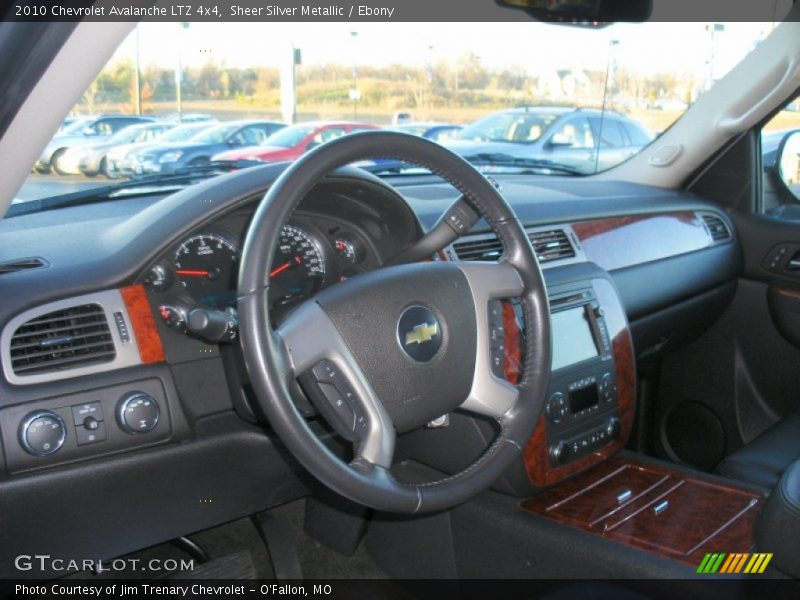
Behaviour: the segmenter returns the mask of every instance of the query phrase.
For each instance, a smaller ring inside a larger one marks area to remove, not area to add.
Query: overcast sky
[[[520,66],[532,73],[561,68],[605,69],[611,40],[619,41],[613,48],[619,66],[647,72],[667,70],[704,75],[712,52],[711,36],[703,23],[664,23],[618,24],[599,30],[594,30],[537,23],[311,23],[195,23],[185,30],[177,23],[144,23],[139,26],[141,64],[175,67],[179,48],[184,66],[198,66],[212,59],[233,67],[262,66],[279,66],[292,44],[302,49],[304,65],[331,62],[351,64],[356,56],[359,64],[380,66],[395,63],[422,65],[429,61],[452,60],[472,51],[489,67]],[[714,34],[715,77],[721,77],[771,31],[772,25],[763,23],[734,23],[725,25],[725,30]],[[118,49],[115,59],[133,58],[135,51],[134,33]]]

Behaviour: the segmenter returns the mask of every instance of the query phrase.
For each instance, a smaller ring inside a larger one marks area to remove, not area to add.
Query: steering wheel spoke
[[[499,310],[499,299],[518,297],[523,293],[524,285],[515,268],[505,262],[465,262],[458,265],[466,276],[472,293],[475,306],[477,327],[476,365],[471,389],[468,397],[460,407],[465,410],[498,419],[507,413],[516,403],[519,397],[519,389],[501,376],[503,355],[502,349],[503,339],[497,332],[501,330],[502,316]],[[499,370],[496,361],[500,361]]]
[[[357,457],[372,464],[387,468],[391,466],[394,451],[395,431],[390,418],[346,343],[323,309],[316,302],[310,301],[298,308],[279,328],[277,332],[282,341],[292,368],[292,377],[297,378],[315,406],[326,420],[340,435],[354,444]]]

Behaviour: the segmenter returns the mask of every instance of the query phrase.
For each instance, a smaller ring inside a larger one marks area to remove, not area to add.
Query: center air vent
[[[466,261],[486,261],[495,260],[499,258],[503,251],[502,245],[496,237],[492,235],[480,239],[455,243],[453,248],[459,260]]]
[[[702,218],[714,242],[718,242],[730,239],[731,233],[726,223],[718,216],[711,214],[701,214]]]
[[[116,355],[116,351],[104,310],[99,304],[84,304],[48,313],[30,320],[18,327],[11,338],[10,353],[12,370],[16,375],[23,376],[75,368],[88,365],[113,361]]]
[[[529,233],[529,237],[540,263],[544,263],[555,260],[570,258],[575,257],[575,251],[566,234],[563,229],[554,229],[550,230],[538,231]]]
[[[533,231],[528,233],[530,240],[539,260],[542,264],[552,261],[576,257],[576,252],[565,231],[560,228]],[[498,259],[502,253],[502,245],[494,235],[490,235],[481,238],[455,243],[452,248],[459,260],[468,261],[486,261]]]

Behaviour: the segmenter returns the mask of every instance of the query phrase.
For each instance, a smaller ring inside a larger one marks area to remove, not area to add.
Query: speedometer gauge
[[[178,249],[174,259],[175,273],[180,283],[193,298],[209,306],[220,308],[232,305],[235,301],[239,255],[237,247],[231,242],[216,234],[200,234],[192,237],[183,242]]]
[[[320,244],[306,231],[294,225],[285,225],[282,230],[270,274],[271,283],[270,296],[270,303],[274,306],[284,305],[312,295],[322,287],[326,273],[326,264]]]

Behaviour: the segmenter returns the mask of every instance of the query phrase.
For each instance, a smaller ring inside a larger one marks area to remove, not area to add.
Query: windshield
[[[514,111],[488,116],[465,128],[460,132],[459,137],[466,140],[502,142],[534,142],[541,138],[544,133],[557,119],[559,115],[537,112],[522,112]]]
[[[191,138],[192,142],[203,144],[220,144],[225,142],[226,138],[238,128],[238,125],[220,125],[216,126],[213,126]]]
[[[282,129],[265,140],[262,145],[289,148],[296,146],[316,129],[312,126],[296,125]]]
[[[87,126],[91,123],[93,119],[89,118],[79,118],[65,126],[60,129],[59,134],[67,135],[71,135],[80,134],[86,126]]]
[[[118,132],[109,138],[107,143],[112,144],[120,144],[132,142],[143,132],[143,128],[139,127],[128,127]]]
[[[272,158],[259,155],[270,146],[286,149],[280,160],[295,160],[307,150],[297,145],[320,126],[329,126],[321,143],[348,133],[345,122],[353,122],[352,130],[379,128],[397,129],[428,137],[466,158],[487,173],[587,176],[610,169],[637,154],[660,135],[773,30],[772,23],[617,23],[603,28],[571,27],[527,21],[474,23],[326,22],[141,22],[117,50],[70,113],[80,119],[70,124],[42,151],[16,201],[55,196],[147,178],[149,186],[154,179],[224,161],[236,163],[229,168],[246,168]],[[89,123],[108,140],[109,152],[130,139],[135,114],[178,126],[146,145],[103,162],[105,149],[88,162],[69,149],[94,142],[95,136],[82,134]],[[403,175],[405,166],[380,159],[359,164],[381,175]],[[210,148],[200,153],[170,146],[188,140]],[[800,113],[793,113],[781,122],[783,128],[800,127]],[[196,118],[213,119],[212,123],[179,124]]]
[[[169,130],[159,137],[159,141],[169,143],[176,143],[190,140],[201,132],[209,128],[209,125],[185,125],[183,126],[179,126]]]

